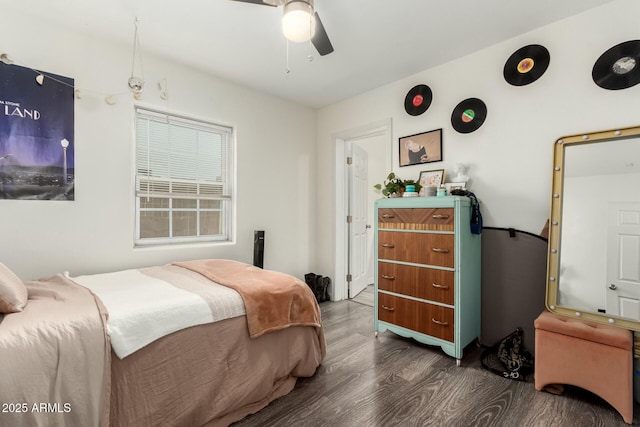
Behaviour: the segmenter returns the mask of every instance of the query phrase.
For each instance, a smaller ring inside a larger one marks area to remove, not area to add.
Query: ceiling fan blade
[[[311,41],[320,55],[323,56],[329,54],[334,51],[334,49],[331,43],[323,25],[317,12],[315,12],[316,26],[315,33]]]
[[[265,3],[261,0],[230,0],[240,2],[250,3],[267,6],[276,7],[275,5]]]

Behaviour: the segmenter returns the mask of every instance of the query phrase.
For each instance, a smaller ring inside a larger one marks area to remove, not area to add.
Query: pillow
[[[11,270],[1,263],[0,264],[0,313],[3,313],[7,314],[22,311],[27,302],[28,295],[27,290],[24,284]]]

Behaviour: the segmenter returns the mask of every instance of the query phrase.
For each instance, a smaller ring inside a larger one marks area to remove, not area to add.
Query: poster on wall
[[[44,72],[40,73],[32,69],[19,66],[0,63],[0,199],[41,200],[74,200],[74,79]]]

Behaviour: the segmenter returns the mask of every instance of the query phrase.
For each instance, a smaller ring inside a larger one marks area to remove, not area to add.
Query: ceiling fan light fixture
[[[316,21],[314,14],[313,5],[311,1],[299,0],[292,0],[284,5],[282,24],[283,33],[289,41],[298,42],[305,42],[310,40],[315,33]]]

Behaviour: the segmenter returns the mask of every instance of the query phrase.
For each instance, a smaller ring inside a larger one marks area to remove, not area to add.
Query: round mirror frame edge
[[[595,313],[558,305],[558,277],[560,257],[560,239],[562,211],[564,152],[566,146],[588,143],[596,141],[609,140],[640,135],[640,126],[622,128],[561,137],[554,142],[554,151],[551,194],[549,236],[548,242],[545,305],[548,311],[571,318],[580,319],[636,331],[640,331],[640,321],[634,321],[617,316]]]

